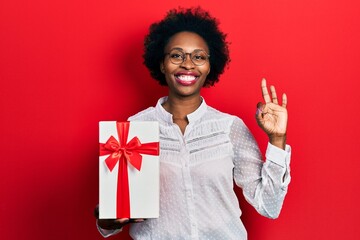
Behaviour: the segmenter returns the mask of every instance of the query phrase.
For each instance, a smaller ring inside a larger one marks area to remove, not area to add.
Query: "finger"
[[[263,118],[265,114],[264,110],[266,106],[266,105],[260,102],[257,104],[256,118],[261,119]]]
[[[266,79],[264,78],[263,78],[261,83],[262,95],[266,103],[272,102],[271,101],[267,87],[266,83]]]
[[[264,104],[260,102],[258,102],[257,107],[256,115],[258,115],[262,113],[264,106]]]
[[[130,223],[130,219],[128,218],[123,218],[119,219],[115,219],[113,223],[114,223],[113,227],[114,226],[117,228],[121,228],[127,224]]]
[[[282,96],[282,107],[286,108],[287,104],[288,103],[286,94],[284,93]]]
[[[274,86],[270,86],[271,95],[273,103],[278,104],[278,101],[276,91]]]
[[[128,218],[123,218],[119,219],[116,219],[115,221],[121,224],[123,224],[128,222],[131,220]]]
[[[143,222],[146,220],[144,219],[130,219],[130,222],[137,223]]]
[[[263,103],[259,102],[257,105],[257,110],[255,116],[257,122],[259,126],[262,126],[263,125],[264,117],[265,114],[263,110],[264,110],[265,106]]]

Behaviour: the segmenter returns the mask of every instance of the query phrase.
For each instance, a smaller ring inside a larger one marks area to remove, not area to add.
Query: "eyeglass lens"
[[[205,63],[208,59],[208,55],[205,51],[201,50],[196,50],[191,53],[186,53],[181,50],[177,49],[174,49],[170,51],[169,55],[170,61],[174,64],[178,65],[182,64],[185,60],[186,59],[186,55],[189,55],[191,60],[195,65],[199,66],[205,64]]]

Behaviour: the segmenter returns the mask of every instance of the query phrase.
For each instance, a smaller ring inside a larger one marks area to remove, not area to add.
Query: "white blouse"
[[[134,240],[185,239],[207,239],[212,240],[247,239],[247,234],[243,224],[240,219],[241,213],[238,200],[233,189],[233,182],[242,189],[246,199],[260,214],[270,218],[277,218],[280,212],[290,179],[290,164],[291,147],[287,145],[285,151],[274,146],[269,143],[266,152],[266,161],[263,162],[257,143],[241,119],[237,117],[219,111],[207,105],[204,100],[198,109],[187,116],[189,122],[183,135],[179,127],[172,121],[172,115],[161,106],[166,97],[160,99],[155,107],[151,107],[129,118],[129,121],[158,121],[160,125],[160,217],[156,219],[149,219],[141,223],[132,224],[130,228],[130,235]],[[114,234],[119,231],[110,232],[99,229],[104,237]]]

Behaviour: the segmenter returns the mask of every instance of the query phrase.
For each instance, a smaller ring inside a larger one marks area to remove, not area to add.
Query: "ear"
[[[160,69],[163,74],[165,74],[165,68],[163,62],[161,62],[160,65]]]

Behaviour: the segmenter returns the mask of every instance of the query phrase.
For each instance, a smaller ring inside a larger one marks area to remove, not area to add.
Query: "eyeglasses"
[[[210,55],[208,55],[206,51],[202,50],[196,50],[191,53],[186,53],[181,49],[180,49],[174,48],[176,49],[172,49],[169,53],[165,53],[165,55],[169,55],[170,62],[176,65],[181,65],[185,60],[187,55],[189,55],[191,60],[194,65],[199,66],[200,66],[206,63],[209,59]]]

